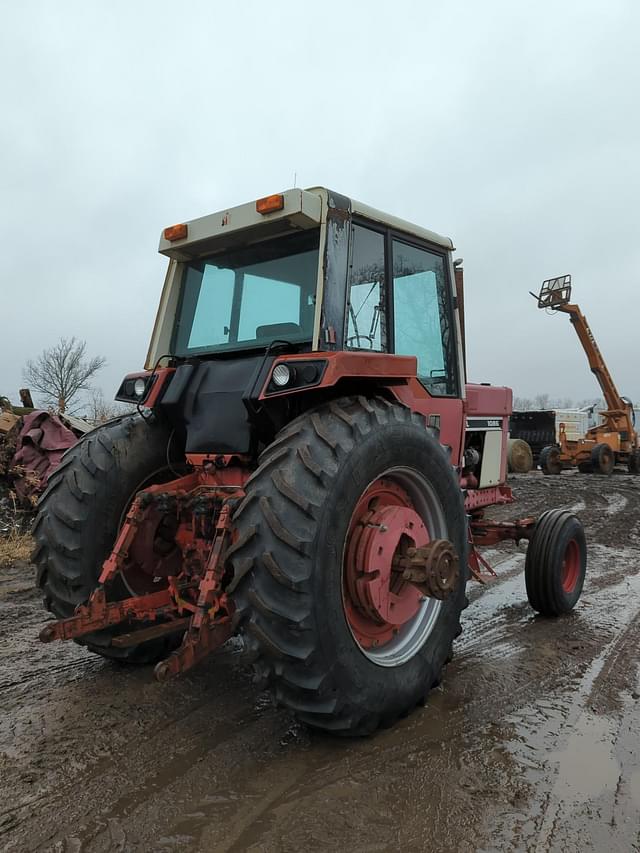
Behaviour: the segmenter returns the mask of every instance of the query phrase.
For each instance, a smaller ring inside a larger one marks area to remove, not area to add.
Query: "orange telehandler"
[[[603,394],[608,409],[601,412],[602,422],[588,430],[583,438],[572,440],[568,439],[562,423],[559,428],[559,444],[544,447],[540,455],[540,466],[545,474],[559,474],[563,467],[577,466],[582,473],[611,474],[616,463],[626,464],[630,473],[640,474],[640,451],[632,401],[619,394],[585,316],[578,305],[571,303],[571,275],[565,275],[544,281],[538,296],[532,294],[537,300],[539,308],[567,313],[587,356],[590,368],[595,375]]]

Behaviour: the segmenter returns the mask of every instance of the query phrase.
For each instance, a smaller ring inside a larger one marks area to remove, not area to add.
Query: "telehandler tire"
[[[460,612],[466,606],[467,552],[467,524],[460,487],[448,455],[420,416],[383,398],[345,397],[308,412],[285,427],[262,455],[259,467],[246,484],[246,497],[233,516],[238,538],[228,553],[234,574],[229,590],[236,604],[239,626],[260,681],[269,685],[277,702],[293,711],[301,721],[316,728],[347,736],[366,735],[414,709],[439,682],[454,639],[460,632]],[[408,519],[416,511],[430,539],[450,539],[459,558],[459,574],[450,596],[442,601],[421,595],[392,571],[386,591],[394,591],[404,608],[402,595],[416,596],[405,622],[387,623],[364,606],[358,584],[362,576],[363,551],[359,549],[366,536],[390,529],[374,522],[378,511]]]
[[[591,459],[592,469],[594,473],[608,476],[612,474],[615,466],[615,454],[608,444],[602,443],[595,446],[591,452]]]
[[[628,463],[628,469],[629,473],[634,474],[640,474],[640,449],[635,449],[630,452]]]
[[[560,458],[560,451],[558,447],[554,446],[546,446],[540,451],[539,461],[540,467],[544,475],[560,475],[562,468],[562,464]]]
[[[39,503],[33,533],[36,545],[33,560],[37,568],[37,583],[42,591],[45,608],[57,618],[72,616],[77,605],[85,602],[96,587],[103,563],[111,551],[127,510],[137,492],[144,486],[167,478],[167,451],[170,435],[168,429],[156,421],[147,421],[137,414],[109,422],[87,434],[65,454],[61,463],[51,476]],[[177,644],[175,635],[129,647],[118,648],[111,645],[112,636],[131,630],[123,625],[81,637],[77,642],[103,657],[134,663],[150,663],[164,658]],[[110,588],[112,601],[133,594],[118,577]]]
[[[565,510],[553,509],[542,514],[537,521],[533,536],[528,546],[525,564],[525,580],[528,599],[532,607],[543,616],[554,617],[570,612],[578,601],[582,591],[586,570],[586,542],[583,526],[576,516]]]

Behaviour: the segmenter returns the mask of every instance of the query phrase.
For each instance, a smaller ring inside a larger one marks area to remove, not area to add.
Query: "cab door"
[[[416,356],[418,381],[412,389],[413,406],[426,415],[428,424],[440,429],[441,442],[452,447],[452,462],[458,461],[462,446],[463,424],[463,410],[457,341],[457,334],[448,254],[408,242],[398,236],[390,236],[388,242],[390,257],[389,265],[391,282],[390,319],[392,351],[396,354]]]

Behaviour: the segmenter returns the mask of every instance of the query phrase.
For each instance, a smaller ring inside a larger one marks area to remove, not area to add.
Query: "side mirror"
[[[569,303],[571,295],[571,274],[545,280],[537,297],[532,294],[538,300],[538,308],[556,308]]]

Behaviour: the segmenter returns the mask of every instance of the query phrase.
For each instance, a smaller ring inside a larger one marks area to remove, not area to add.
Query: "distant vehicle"
[[[587,320],[577,304],[571,303],[571,275],[565,275],[544,281],[537,297],[538,308],[567,313],[588,359],[589,367],[596,377],[608,408],[600,413],[602,422],[588,429],[583,437],[571,437],[566,424],[561,424],[558,439],[558,445],[549,445],[542,449],[539,459],[542,470],[547,474],[559,474],[563,467],[577,466],[582,473],[611,474],[616,463],[625,464],[631,474],[640,474],[640,451],[635,424],[635,414],[632,402],[619,394]]]
[[[590,409],[559,409],[514,411],[509,420],[510,438],[525,440],[531,448],[535,464],[538,464],[539,458],[544,447],[560,443],[561,424],[565,426],[567,437],[571,440],[579,440],[585,436],[591,424]]]

